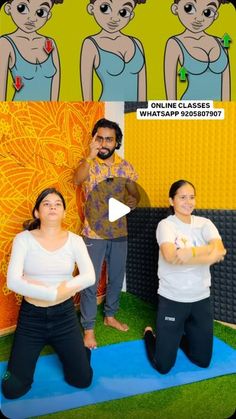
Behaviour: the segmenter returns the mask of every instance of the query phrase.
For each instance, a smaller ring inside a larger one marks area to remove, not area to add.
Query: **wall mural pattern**
[[[82,157],[86,155],[88,144],[91,138],[91,130],[95,122],[104,115],[104,104],[95,102],[76,102],[72,103],[62,102],[0,102],[0,109],[0,308],[0,335],[10,331],[15,325],[21,298],[6,288],[6,275],[8,262],[10,255],[12,241],[16,233],[22,231],[22,224],[24,220],[31,218],[31,210],[36,197],[44,188],[51,186],[57,187],[65,197],[67,205],[67,213],[64,227],[79,234],[82,220],[82,198],[81,191],[75,188],[72,181],[73,171]]]

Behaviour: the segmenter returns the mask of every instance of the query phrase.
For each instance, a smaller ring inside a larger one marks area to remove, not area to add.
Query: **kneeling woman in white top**
[[[144,336],[148,358],[155,369],[164,374],[168,372],[175,364],[178,348],[180,347],[191,361],[201,367],[208,367],[212,356],[213,328],[213,318],[210,300],[210,288],[211,282],[210,265],[223,260],[226,252],[217,228],[208,218],[192,215],[195,205],[195,187],[189,182],[182,179],[172,184],[169,193],[169,198],[173,214],[169,216],[158,224],[156,235],[159,248],[158,274],[159,280],[156,338],[151,327],[146,327]]]
[[[50,344],[58,355],[62,363],[65,379],[70,385],[81,388],[88,387],[92,379],[92,370],[90,366],[90,351],[84,347],[76,312],[74,306],[72,296],[77,292],[95,283],[95,275],[93,266],[84,243],[81,237],[62,228],[62,224],[65,213],[65,201],[60,192],[52,187],[43,191],[38,197],[32,212],[33,216],[32,222],[27,226],[27,230],[17,234],[14,240],[7,276],[7,284],[8,288],[24,296],[20,311],[12,349],[7,369],[2,382],[2,392],[6,398],[18,398],[27,392],[31,387],[37,360],[41,351],[46,344]],[[72,277],[76,262],[79,271],[79,275]]]

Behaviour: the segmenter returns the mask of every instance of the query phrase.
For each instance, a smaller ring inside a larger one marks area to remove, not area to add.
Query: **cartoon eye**
[[[36,9],[36,13],[38,17],[42,18],[46,18],[48,16],[49,12],[48,10],[41,8],[37,10]]]
[[[29,10],[26,4],[22,3],[20,3],[17,7],[17,11],[21,14],[26,14],[30,11]]]
[[[189,3],[187,3],[184,7],[185,12],[188,14],[193,14],[197,11],[196,10],[193,4]]]
[[[209,8],[207,10],[206,8],[203,12],[204,16],[208,18],[213,18],[215,15],[215,11]]]
[[[103,14],[109,14],[111,12],[111,8],[107,3],[103,3],[102,5],[101,3],[100,10]]]
[[[128,9],[124,8],[120,10],[119,13],[122,18],[127,18],[131,16],[131,11]]]

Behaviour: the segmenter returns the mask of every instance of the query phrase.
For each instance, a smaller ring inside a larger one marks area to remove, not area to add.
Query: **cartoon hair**
[[[117,144],[116,149],[118,149],[121,147],[123,134],[119,126],[116,122],[111,121],[104,118],[98,120],[94,127],[92,131],[92,136],[94,136],[99,128],[107,128],[114,129],[116,134],[116,140]]]
[[[0,10],[2,6],[6,3],[11,3],[14,1],[12,0],[0,0]],[[55,4],[62,4],[64,0],[50,0],[52,4],[52,6]]]
[[[231,3],[236,9],[236,0],[216,0],[219,2],[219,6],[222,4],[227,4]],[[174,3],[177,4],[181,1],[179,0],[174,0]]]
[[[147,0],[133,0],[135,4],[135,6],[138,4],[145,4]],[[90,0],[90,4],[94,4],[96,1],[97,0]]]
[[[36,209],[38,211],[41,203],[46,196],[50,194],[54,194],[58,195],[62,202],[64,210],[66,209],[66,205],[65,200],[61,193],[56,189],[53,186],[52,188],[48,188],[43,190],[39,195],[36,200],[32,213],[33,219],[28,220],[24,221],[23,226],[24,230],[29,230],[29,231],[40,228],[40,219],[35,217],[35,213]]]

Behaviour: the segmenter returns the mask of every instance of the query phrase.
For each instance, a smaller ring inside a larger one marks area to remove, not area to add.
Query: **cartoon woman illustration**
[[[123,34],[121,30],[127,26],[130,21],[134,16],[134,9],[137,4],[145,3],[147,0],[90,0],[87,9],[88,13],[93,16],[96,21],[101,28],[100,32],[94,35],[88,37],[84,40],[81,51],[81,81],[83,100],[88,101],[93,100],[93,72],[95,71],[102,84],[102,92],[99,100],[104,101],[146,101],[146,74],[144,53],[142,44],[138,39]]]
[[[5,12],[10,16],[17,27],[16,31],[12,33],[4,35],[0,37],[0,100],[6,100],[7,92],[8,69],[12,76],[15,93],[12,100],[17,101],[41,101],[57,100],[59,95],[60,77],[60,69],[59,58],[57,48],[54,40],[50,38],[40,35],[37,31],[44,26],[51,16],[51,10],[54,4],[63,3],[63,0],[49,0],[45,1],[41,0],[0,0],[0,9],[5,2],[4,8]]]
[[[174,0],[171,9],[173,14],[177,15],[180,21],[185,28],[184,32],[170,38],[167,42],[165,52],[165,83],[167,99],[177,100],[177,90],[176,81],[178,63],[182,67],[180,71],[184,71],[183,78],[187,75],[188,85],[181,99],[186,100],[230,100],[230,70],[228,54],[226,49],[222,44],[221,39],[215,36],[208,35],[205,30],[210,27],[218,16],[218,10],[221,4],[231,3],[236,7],[236,0],[214,0],[209,2],[208,0]]]

